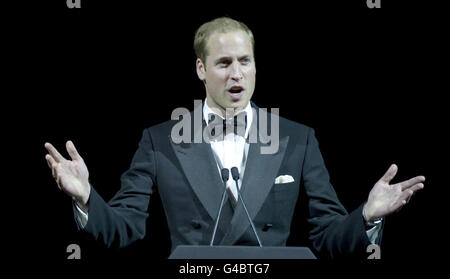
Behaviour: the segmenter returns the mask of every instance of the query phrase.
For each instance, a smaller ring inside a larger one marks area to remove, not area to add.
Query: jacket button
[[[269,229],[273,227],[273,225],[271,224],[265,224],[263,228],[262,229],[263,232],[267,232]]]
[[[191,224],[194,229],[199,229],[201,228],[201,224],[197,221],[195,220],[193,220],[192,219]]]

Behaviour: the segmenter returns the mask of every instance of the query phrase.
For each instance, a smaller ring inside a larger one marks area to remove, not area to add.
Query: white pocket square
[[[292,176],[288,175],[282,175],[278,176],[275,180],[275,184],[282,184],[287,183],[294,182],[294,178]]]

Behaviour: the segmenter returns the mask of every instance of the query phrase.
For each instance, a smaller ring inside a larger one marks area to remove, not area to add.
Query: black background
[[[145,239],[123,250],[107,250],[76,232],[70,199],[58,190],[45,161],[44,142],[50,142],[63,152],[65,140],[72,140],[89,167],[91,183],[106,201],[120,188],[120,176],[128,167],[144,128],[168,120],[173,109],[179,107],[193,108],[193,99],[204,99],[204,89],[195,72],[195,56],[192,46],[195,30],[207,20],[226,15],[245,22],[253,31],[256,41],[257,84],[253,100],[259,107],[279,107],[281,116],[314,127],[333,184],[344,206],[351,211],[365,201],[371,188],[393,162],[400,167],[395,183],[417,175],[426,175],[425,189],[418,193],[403,210],[387,218],[381,249],[384,264],[437,262],[447,238],[445,230],[445,182],[437,177],[445,173],[444,147],[445,111],[444,94],[449,92],[443,85],[448,76],[445,57],[443,7],[420,1],[382,1],[382,9],[368,9],[364,1],[313,1],[253,3],[236,1],[216,3],[206,1],[149,3],[118,1],[98,2],[82,0],[82,9],[68,9],[64,0],[48,3],[30,3],[14,9],[13,17],[4,18],[7,70],[4,76],[5,82],[3,118],[8,132],[5,137],[5,163],[9,166],[5,188],[14,192],[6,198],[11,225],[5,230],[12,235],[7,244],[13,249],[10,257],[66,265],[66,246],[77,242],[81,247],[84,262],[93,262],[103,259],[166,258],[169,251],[168,233],[158,199],[153,202],[150,221],[151,232]],[[303,243],[300,235],[293,243]]]

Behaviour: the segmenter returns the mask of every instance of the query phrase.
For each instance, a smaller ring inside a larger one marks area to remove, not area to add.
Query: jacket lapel
[[[219,208],[223,185],[212,150],[208,143],[183,143],[177,144],[170,140],[174,151],[179,161],[183,171],[193,190],[196,195],[212,219],[215,220]],[[191,113],[192,124],[191,127],[194,138],[203,132],[203,127],[206,125],[202,119],[202,126],[200,126],[195,130],[193,125],[194,119],[194,113]],[[201,109],[201,105],[200,108],[195,109]]]
[[[253,221],[267,197],[274,183],[276,175],[277,175],[286,150],[287,145],[289,141],[289,136],[280,139],[278,152],[274,154],[261,154],[261,147],[270,145],[270,143],[264,144],[259,141],[256,143],[250,143],[243,180],[240,192],[244,199],[248,211]],[[240,200],[235,209],[235,213],[231,221],[231,228],[222,240],[221,245],[231,245],[241,237],[250,225],[244,209]],[[268,142],[268,138],[263,138],[263,142]],[[252,125],[256,125],[255,120]]]

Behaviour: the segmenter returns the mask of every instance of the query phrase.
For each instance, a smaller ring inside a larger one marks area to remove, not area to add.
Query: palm
[[[86,181],[88,181],[88,176],[89,176],[87,168],[83,161],[79,162],[77,161],[73,161],[65,160],[65,162],[60,163],[59,171],[58,171],[60,175],[59,184],[62,190],[71,196],[80,196],[83,188]]]
[[[90,188],[88,178],[89,180],[89,173],[86,165],[81,157],[76,150],[72,142],[68,141],[66,145],[67,150],[72,160],[66,160],[51,144],[47,143],[45,146],[50,153],[45,156],[54,177],[60,189],[70,196],[84,203],[86,202],[88,197]]]
[[[389,184],[396,174],[398,169],[396,165],[392,165],[385,174],[374,186],[370,192],[368,200],[365,207],[368,220],[380,218],[388,215],[400,209],[411,197],[416,191],[423,188],[424,186],[422,182],[426,180],[424,176],[418,176],[402,182],[394,184]]]

